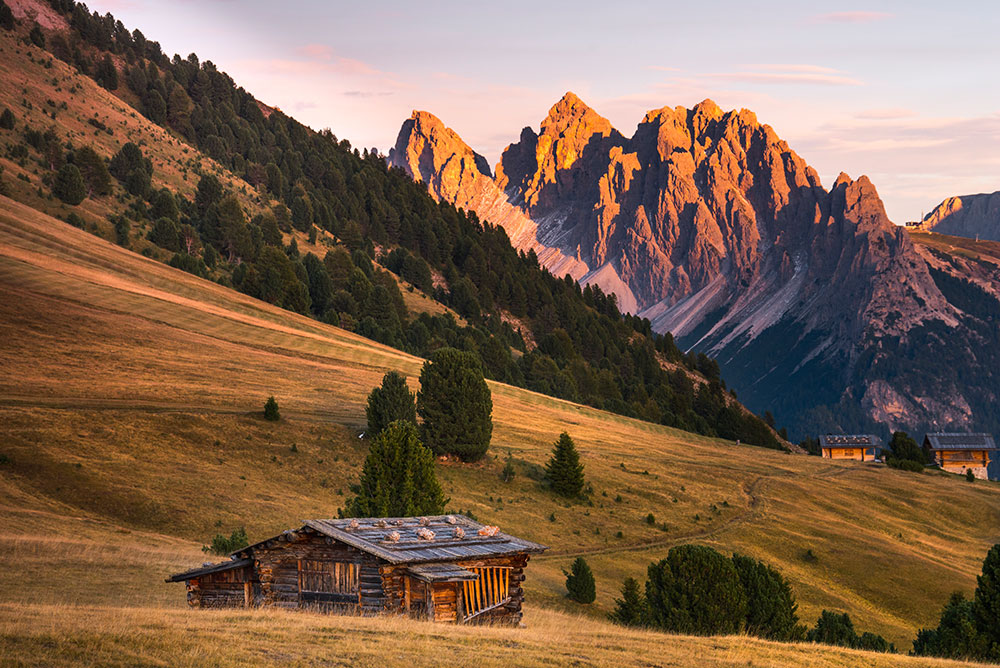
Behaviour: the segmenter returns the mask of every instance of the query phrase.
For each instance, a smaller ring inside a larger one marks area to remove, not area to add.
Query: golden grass
[[[462,627],[395,618],[338,617],[303,612],[293,613],[264,610],[191,611],[172,607],[127,608],[79,605],[0,604],[0,666],[233,666],[475,666],[479,667],[534,666],[805,666],[822,667],[957,666],[972,664],[877,654],[805,644],[781,644],[745,637],[702,637],[676,636],[622,628],[583,617],[528,606],[525,614],[526,628]]]
[[[9,457],[0,491],[3,559],[32,574],[37,586],[1,588],[0,601],[86,605],[101,601],[102,582],[115,582],[108,605],[159,606],[184,599],[181,587],[158,583],[165,574],[202,561],[196,545],[244,523],[254,538],[274,533],[310,516],[334,516],[359,470],[367,446],[355,437],[364,424],[363,399],[388,368],[404,372],[415,387],[421,360],[147,260],[4,198],[0,202],[0,329],[0,451]],[[553,547],[531,563],[527,585],[529,602],[576,613],[581,609],[565,600],[562,571],[576,554],[586,555],[598,578],[598,602],[585,613],[598,616],[609,610],[623,576],[642,576],[646,565],[680,542],[698,541],[767,559],[791,579],[808,623],[825,607],[849,611],[860,629],[878,631],[904,649],[919,626],[931,624],[952,589],[971,591],[985,550],[1000,537],[999,486],[941,474],[918,475],[753,448],[687,434],[495,383],[493,456],[475,466],[441,462],[438,472],[454,510],[471,510],[479,518]],[[563,429],[577,440],[592,488],[592,505],[567,503],[546,492],[534,478]],[[128,557],[121,571],[87,568],[85,560],[44,569],[46,549],[27,540],[40,535],[72,547],[79,540],[124,545],[112,556],[156,547],[145,568]],[[277,396],[285,420],[267,424],[257,415],[266,396]],[[498,482],[506,453],[514,455],[518,476],[510,485]],[[67,590],[61,573],[76,583]],[[644,522],[651,511],[658,525]],[[811,549],[817,561],[801,558]]]

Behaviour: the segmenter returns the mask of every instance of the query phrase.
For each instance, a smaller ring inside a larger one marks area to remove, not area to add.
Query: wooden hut
[[[819,436],[819,441],[822,457],[836,459],[848,459],[860,461],[878,461],[881,457],[882,441],[877,435],[841,435],[827,434]]]
[[[172,575],[167,581],[187,583],[188,603],[194,607],[240,607],[265,606],[314,609],[345,614],[397,613],[444,622],[518,624],[522,616],[524,570],[531,554],[543,552],[547,547],[499,532],[497,527],[485,526],[461,515],[425,517],[308,520],[301,526],[234,552],[228,561]]]
[[[950,472],[963,474],[970,469],[977,478],[987,479],[991,453],[998,450],[993,438],[989,433],[927,433],[923,443],[924,447],[931,455],[938,466],[942,469]]]

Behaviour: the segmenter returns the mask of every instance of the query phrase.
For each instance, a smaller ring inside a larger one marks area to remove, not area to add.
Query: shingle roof
[[[462,515],[395,518],[362,518],[305,520],[300,530],[311,531],[351,546],[394,564],[453,561],[502,556],[521,553],[536,553],[544,551],[548,547],[496,531],[492,532],[489,528]],[[256,548],[271,540],[279,539],[280,535],[234,552],[233,556],[249,555]],[[398,539],[392,540],[397,533]]]
[[[821,447],[881,447],[882,443],[880,437],[873,435],[845,435],[825,434],[818,437]]]
[[[194,569],[170,576],[166,581],[169,582],[176,582],[191,579],[209,574],[225,571],[250,565],[251,561],[248,559],[238,559],[234,558],[230,561],[207,565],[200,568]]]
[[[478,580],[479,575],[474,572],[451,564],[443,563],[436,564],[425,564],[409,566],[407,569],[411,574],[419,579],[431,582]]]
[[[983,433],[952,433],[943,432],[939,433],[927,433],[923,442],[933,450],[996,450],[997,447],[991,434]]]

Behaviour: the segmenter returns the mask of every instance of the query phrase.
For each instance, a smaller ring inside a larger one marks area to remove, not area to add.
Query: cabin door
[[[336,562],[300,559],[297,563],[300,606],[318,608],[324,611],[343,613],[357,613],[360,602],[360,565],[352,562]]]

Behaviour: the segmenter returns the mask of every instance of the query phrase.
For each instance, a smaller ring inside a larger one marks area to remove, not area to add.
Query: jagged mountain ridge
[[[623,308],[649,318],[657,331],[670,331],[686,346],[713,354],[751,408],[777,407],[781,419],[810,430],[822,421],[825,428],[859,428],[879,422],[893,426],[956,425],[976,420],[958,384],[929,396],[919,378],[881,378],[876,372],[887,340],[896,355],[927,353],[909,350],[911,332],[929,326],[958,331],[962,347],[974,347],[977,337],[962,328],[963,312],[946,299],[904,230],[889,221],[875,188],[865,176],[853,181],[843,173],[827,191],[816,173],[772,129],[746,110],[724,112],[709,99],[690,109],[666,107],[648,112],[631,137],[626,137],[570,92],[549,110],[538,131],[528,128],[504,151],[492,177],[472,149],[432,114],[417,111],[403,127],[388,160],[424,182],[435,197],[475,210],[482,219],[504,226],[520,249],[533,248],[549,269],[616,293]]]
[[[948,197],[926,215],[918,225],[921,230],[956,236],[987,240],[1000,241],[1000,191],[990,193]]]

